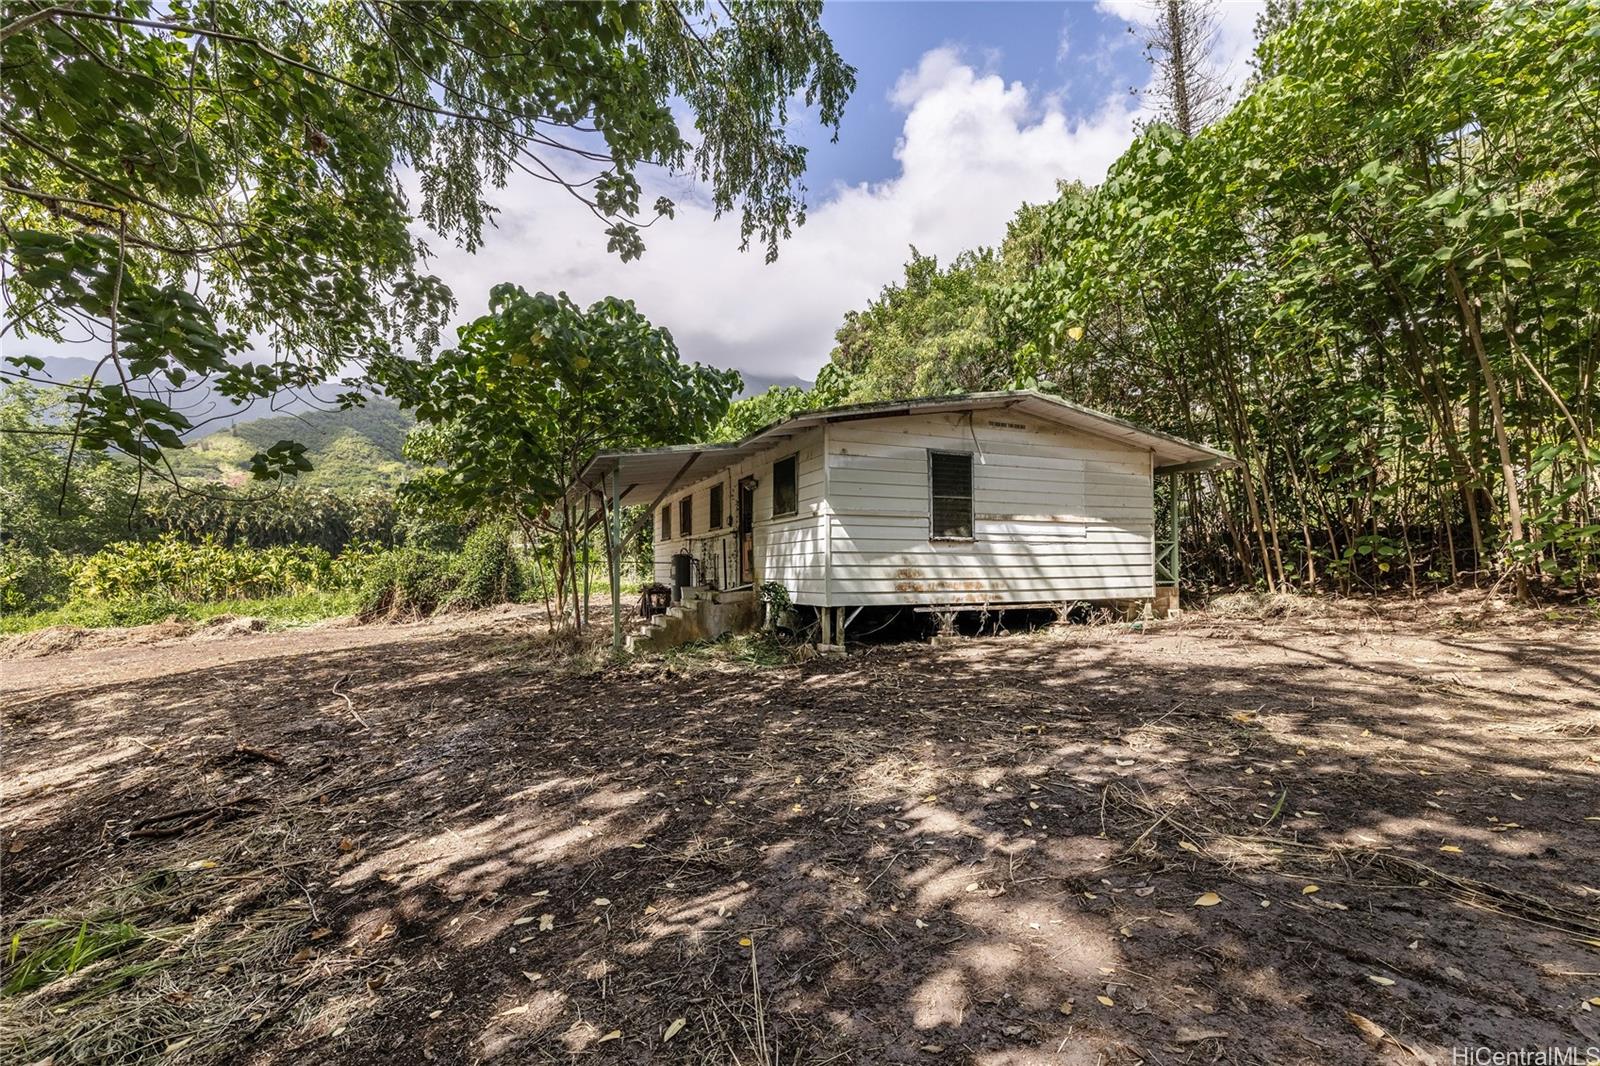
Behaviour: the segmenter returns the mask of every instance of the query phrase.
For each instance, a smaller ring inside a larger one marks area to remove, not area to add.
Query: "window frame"
[[[798,451],[782,458],[773,460],[772,468],[771,518],[775,519],[796,516],[799,512],[798,471]],[[793,475],[793,505],[791,509],[783,511],[778,510],[778,466],[784,463],[792,463]]]
[[[663,505],[661,509],[660,519],[659,540],[664,543],[669,542],[673,539],[672,504],[668,503]]]
[[[708,532],[719,531],[724,527],[726,500],[725,486],[720,482],[711,486],[708,491]]]
[[[678,501],[679,512],[678,517],[678,523],[680,536],[686,539],[694,536],[693,509],[693,493],[685,496]]]
[[[975,530],[975,471],[973,452],[941,449],[927,449],[929,541],[937,543],[970,543],[976,541]],[[963,535],[940,535],[934,527],[936,498],[950,500],[960,499],[964,497],[948,496],[936,497],[934,471],[935,458],[939,457],[964,458],[968,464],[968,494],[965,498],[967,505],[967,533]]]

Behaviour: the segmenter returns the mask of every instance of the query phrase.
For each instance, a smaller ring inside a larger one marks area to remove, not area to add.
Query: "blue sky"
[[[803,140],[811,147],[807,185],[820,192],[837,182],[886,181],[897,172],[894,153],[905,112],[890,101],[892,89],[903,72],[916,67],[922,55],[938,47],[954,47],[981,69],[1024,84],[1036,97],[1058,96],[1067,111],[1088,114],[1099,105],[1107,90],[1126,90],[1148,80],[1148,66],[1126,19],[1086,1],[1063,4],[1006,0],[984,3],[958,2],[917,3],[886,0],[851,0],[826,5],[822,22],[844,59],[858,69],[858,82],[836,145],[812,122]]]

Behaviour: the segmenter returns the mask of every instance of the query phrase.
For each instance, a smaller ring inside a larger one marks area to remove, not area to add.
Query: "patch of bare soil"
[[[7,1060],[227,1062],[595,1062],[1450,1063],[1452,1048],[1600,1045],[1600,687],[1600,629],[1527,617],[1457,629],[1346,611],[1254,622],[1195,615],[1150,629],[1078,627],[936,649],[907,645],[775,668],[693,656],[607,667],[521,618],[290,633],[63,654],[5,666],[4,937],[20,936],[0,1025]],[[70,941],[100,951],[75,968],[63,962]]]

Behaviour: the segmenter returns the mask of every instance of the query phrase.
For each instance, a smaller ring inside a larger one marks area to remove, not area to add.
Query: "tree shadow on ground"
[[[1115,628],[979,641],[957,649],[883,648],[845,660],[763,669],[662,660],[573,672],[533,641],[460,634],[35,694],[11,715],[7,763],[8,929],[46,914],[84,915],[160,870],[175,887],[153,907],[165,917],[245,932],[291,914],[253,973],[218,973],[205,952],[160,972],[165,1009],[149,1010],[145,976],[104,993],[132,1034],[117,1054],[158,1053],[240,1003],[237,1029],[183,1051],[256,1061],[621,1061],[1093,1063],[1449,1061],[1449,1047],[1593,1044],[1599,927],[1592,857],[1600,852],[1596,744],[1600,638],[1580,630],[1435,636],[1386,627],[1338,634],[1289,625],[1131,632]],[[8,1005],[27,1035],[75,985]],[[255,894],[213,915],[225,887],[249,884]],[[1365,1037],[1352,1012],[1390,1034]]]

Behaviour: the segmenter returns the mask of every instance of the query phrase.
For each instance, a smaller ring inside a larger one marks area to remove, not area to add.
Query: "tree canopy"
[[[644,202],[640,174],[650,164],[693,173],[705,182],[717,213],[738,213],[742,242],[761,245],[769,259],[804,214],[804,150],[784,132],[798,102],[836,129],[855,77],[819,26],[820,3],[749,0],[562,4],[277,0],[57,5],[34,0],[7,5],[0,27],[0,195],[0,253],[4,283],[9,377],[40,368],[17,339],[47,337],[95,343],[103,357],[70,422],[79,450],[120,450],[154,468],[190,425],[174,400],[203,377],[235,401],[318,385],[401,351],[431,349],[455,302],[444,283],[426,273],[423,231],[475,248],[494,213],[487,192],[518,172],[565,189],[592,212],[610,248],[626,260],[643,253],[642,230],[673,213],[669,199]],[[287,444],[260,452],[255,472],[264,478],[304,468],[302,451]],[[359,393],[348,381],[332,400],[353,404]],[[673,107],[686,107],[694,134],[682,129]]]
[[[565,295],[529,294],[520,287],[503,283],[491,291],[488,313],[462,328],[457,344],[426,363],[394,358],[381,366],[377,374],[396,401],[414,411],[422,429],[408,447],[408,454],[433,465],[406,485],[406,491],[432,504],[491,517],[514,517],[530,532],[556,541],[558,589],[566,591],[577,548],[591,520],[591,490],[579,486],[579,473],[596,452],[702,440],[726,411],[741,382],[738,373],[683,362],[668,331],[651,325],[630,302],[607,298],[583,310]]]
[[[1595,428],[1600,332],[1600,26],[1593,4],[1438,0],[1402,5],[1368,2],[1277,7],[1258,50],[1259,80],[1229,114],[1189,138],[1167,124],[1146,129],[1095,189],[1065,188],[1055,202],[1021,212],[999,254],[969,253],[942,270],[914,255],[905,282],[845,321],[833,357],[852,399],[1005,384],[1042,384],[1077,400],[1194,438],[1217,440],[1245,461],[1245,471],[1191,485],[1185,530],[1191,553],[1215,581],[1253,580],[1267,587],[1446,583],[1483,573],[1582,588],[1600,570],[1600,451]]]

